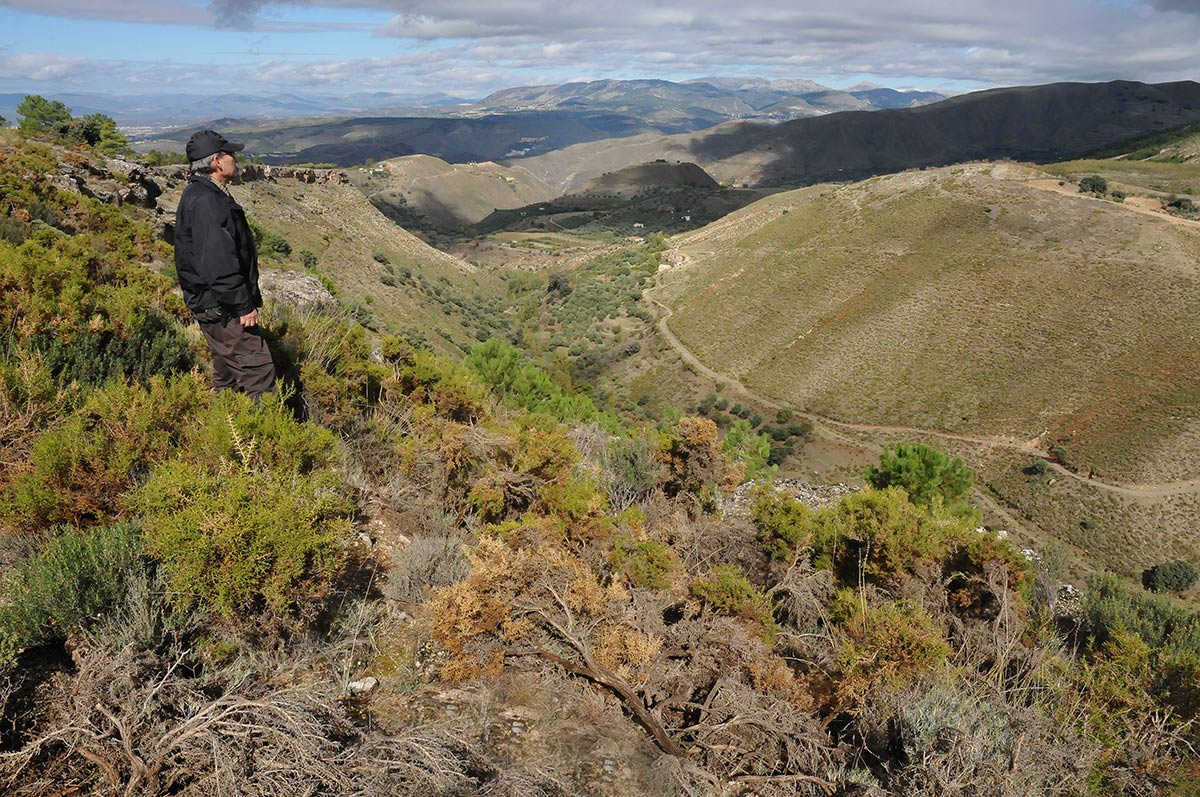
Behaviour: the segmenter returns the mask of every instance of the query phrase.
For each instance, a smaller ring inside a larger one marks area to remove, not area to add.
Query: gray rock
[[[379,685],[379,681],[373,677],[368,677],[360,680],[351,682],[347,684],[347,691],[352,694],[367,694],[375,690]]]
[[[292,271],[273,271],[263,270],[260,275],[260,288],[266,298],[273,302],[297,309],[320,308],[330,307],[336,304],[336,299],[316,278],[300,272]]]

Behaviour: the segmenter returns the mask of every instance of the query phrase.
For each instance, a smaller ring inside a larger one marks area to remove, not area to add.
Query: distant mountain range
[[[681,132],[701,129],[727,120],[748,118],[780,121],[848,109],[865,110],[912,106],[944,99],[946,95],[934,92],[904,92],[872,86],[839,91],[811,81],[716,77],[679,83],[662,80],[608,80],[504,89],[481,99],[466,99],[439,93],[364,92],[348,95],[268,93],[205,95],[162,92],[138,95],[83,93],[47,94],[48,99],[63,101],[77,114],[103,112],[136,133],[155,133],[219,118],[232,118],[247,122],[365,116],[408,117],[471,117],[536,110],[561,110],[650,115],[649,122],[663,132]],[[0,114],[11,120],[16,119],[16,108],[25,94],[0,94]]]
[[[877,87],[839,91],[808,81],[768,81],[756,78],[741,79],[715,78],[679,83],[661,80],[607,80],[507,89],[488,96],[476,104],[479,111],[492,113],[514,111],[579,109],[629,114],[661,124],[676,121],[699,129],[733,119],[754,119],[768,121],[782,121],[848,110],[877,110],[918,106],[946,99],[946,94],[918,91],[906,92]]]
[[[717,79],[723,86],[705,82],[677,83],[659,80],[609,80],[507,89],[470,104],[380,107],[369,114],[328,121],[311,117],[280,125],[261,118],[217,117],[166,133],[157,132],[134,138],[140,148],[179,150],[196,124],[210,125],[248,140],[251,150],[271,162],[326,162],[347,165],[420,153],[459,163],[535,156],[581,142],[624,137],[650,132],[667,135],[700,131],[735,119],[774,122],[851,110],[875,110],[916,106],[946,98],[935,92],[903,92],[874,86],[839,92],[808,81],[767,81],[760,79]],[[272,108],[293,107],[278,98]],[[368,98],[381,103],[388,98],[370,94]],[[343,106],[355,98],[343,99]]]
[[[136,131],[141,128],[159,131],[223,117],[246,120],[285,119],[326,116],[351,116],[403,109],[405,115],[415,115],[424,109],[464,104],[469,101],[443,94],[402,94],[387,92],[358,93],[349,95],[300,95],[292,93],[260,93],[242,94],[231,92],[216,96],[162,92],[134,95],[83,93],[45,93],[48,99],[62,101],[76,114],[103,113],[113,117],[121,127]],[[26,93],[0,94],[0,114],[11,121],[16,119],[16,109]]]

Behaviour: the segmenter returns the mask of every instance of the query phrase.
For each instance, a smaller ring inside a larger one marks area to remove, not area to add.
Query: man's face
[[[213,171],[212,175],[214,179],[218,180],[223,183],[231,182],[236,172],[236,158],[232,153],[222,152],[213,156],[212,163]]]

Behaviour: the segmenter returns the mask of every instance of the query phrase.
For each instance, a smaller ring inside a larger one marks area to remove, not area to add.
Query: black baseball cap
[[[189,161],[195,161],[208,158],[215,154],[222,152],[231,153],[243,150],[245,145],[241,143],[231,143],[218,133],[211,130],[203,130],[193,133],[186,145],[186,155]]]

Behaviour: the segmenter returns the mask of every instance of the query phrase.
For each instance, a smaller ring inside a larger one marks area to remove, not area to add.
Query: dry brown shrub
[[[67,784],[76,784],[95,795],[208,797],[214,794],[268,796],[318,793],[350,797],[394,793],[398,790],[434,795],[462,789],[474,783],[469,772],[481,769],[477,754],[465,741],[435,730],[410,729],[388,737],[366,733],[351,723],[332,686],[312,683],[281,685],[250,677],[223,679],[197,674],[182,656],[173,661],[95,650],[87,652],[43,723],[17,751],[0,755],[0,787],[15,797],[42,797]]]
[[[749,520],[738,518],[702,518],[691,521],[680,515],[676,515],[670,541],[689,573],[694,575],[706,572],[719,565],[733,565],[758,587],[769,587],[772,581],[770,562],[757,538],[757,531]]]

